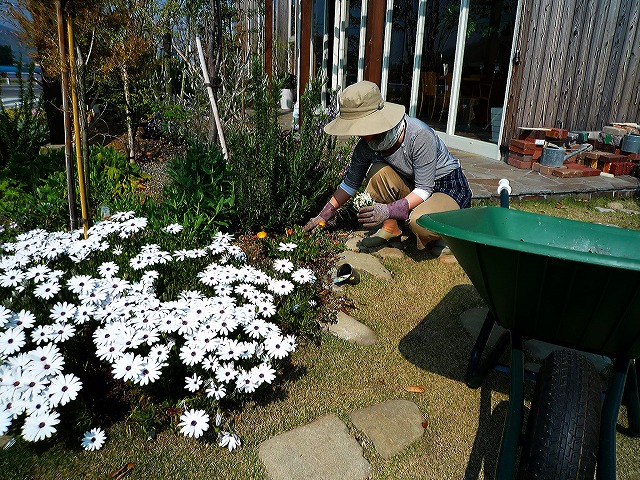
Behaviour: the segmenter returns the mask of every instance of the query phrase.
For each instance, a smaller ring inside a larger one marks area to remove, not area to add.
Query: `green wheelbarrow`
[[[627,406],[630,435],[640,435],[640,406],[635,358],[640,358],[640,232],[609,226],[581,222],[497,207],[479,207],[421,216],[419,225],[442,236],[486,304],[489,311],[469,358],[466,379],[468,386],[479,387],[485,375],[498,364],[499,357],[510,345],[511,349],[509,406],[503,431],[496,471],[497,479],[528,478],[593,478],[597,463],[597,479],[615,479],[615,439],[618,414],[623,398]],[[549,342],[572,350],[562,350],[552,359],[546,358],[538,374],[526,432],[523,433],[524,371],[523,337]],[[604,396],[599,376],[589,361],[576,351],[609,356],[613,361],[613,369]],[[484,351],[494,323],[508,331],[489,352]],[[518,450],[522,449],[519,465]]]

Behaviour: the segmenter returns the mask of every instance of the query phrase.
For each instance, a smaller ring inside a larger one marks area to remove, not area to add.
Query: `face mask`
[[[397,142],[400,137],[404,128],[404,120],[401,120],[395,127],[388,131],[386,133],[384,136],[371,139],[367,142],[370,148],[375,151],[384,151],[389,149],[393,147]]]

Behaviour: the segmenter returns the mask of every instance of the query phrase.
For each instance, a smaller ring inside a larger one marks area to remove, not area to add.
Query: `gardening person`
[[[345,136],[356,135],[361,137],[354,150],[348,170],[342,182],[320,213],[306,224],[302,229],[309,231],[335,217],[337,209],[353,196],[367,177],[366,190],[374,201],[373,205],[358,209],[358,221],[369,229],[381,224],[379,229],[362,240],[360,246],[367,248],[381,246],[399,237],[402,232],[398,222],[407,222],[417,238],[418,249],[428,247],[434,256],[439,256],[445,246],[440,236],[419,226],[416,221],[424,214],[446,211],[469,207],[472,194],[459,162],[450,152],[431,127],[419,120],[405,115],[405,106],[384,101],[377,84],[366,81],[361,81],[346,88],[339,97],[339,116],[323,128],[327,134]]]

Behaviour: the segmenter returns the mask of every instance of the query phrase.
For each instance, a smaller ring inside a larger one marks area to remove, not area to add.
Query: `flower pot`
[[[282,89],[281,92],[281,109],[288,110],[292,109],[293,103],[293,91],[290,89]]]

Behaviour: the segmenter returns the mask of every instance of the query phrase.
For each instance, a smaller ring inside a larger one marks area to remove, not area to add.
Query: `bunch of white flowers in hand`
[[[353,205],[356,210],[359,210],[364,207],[373,205],[373,200],[371,196],[368,192],[362,192],[353,197]]]

